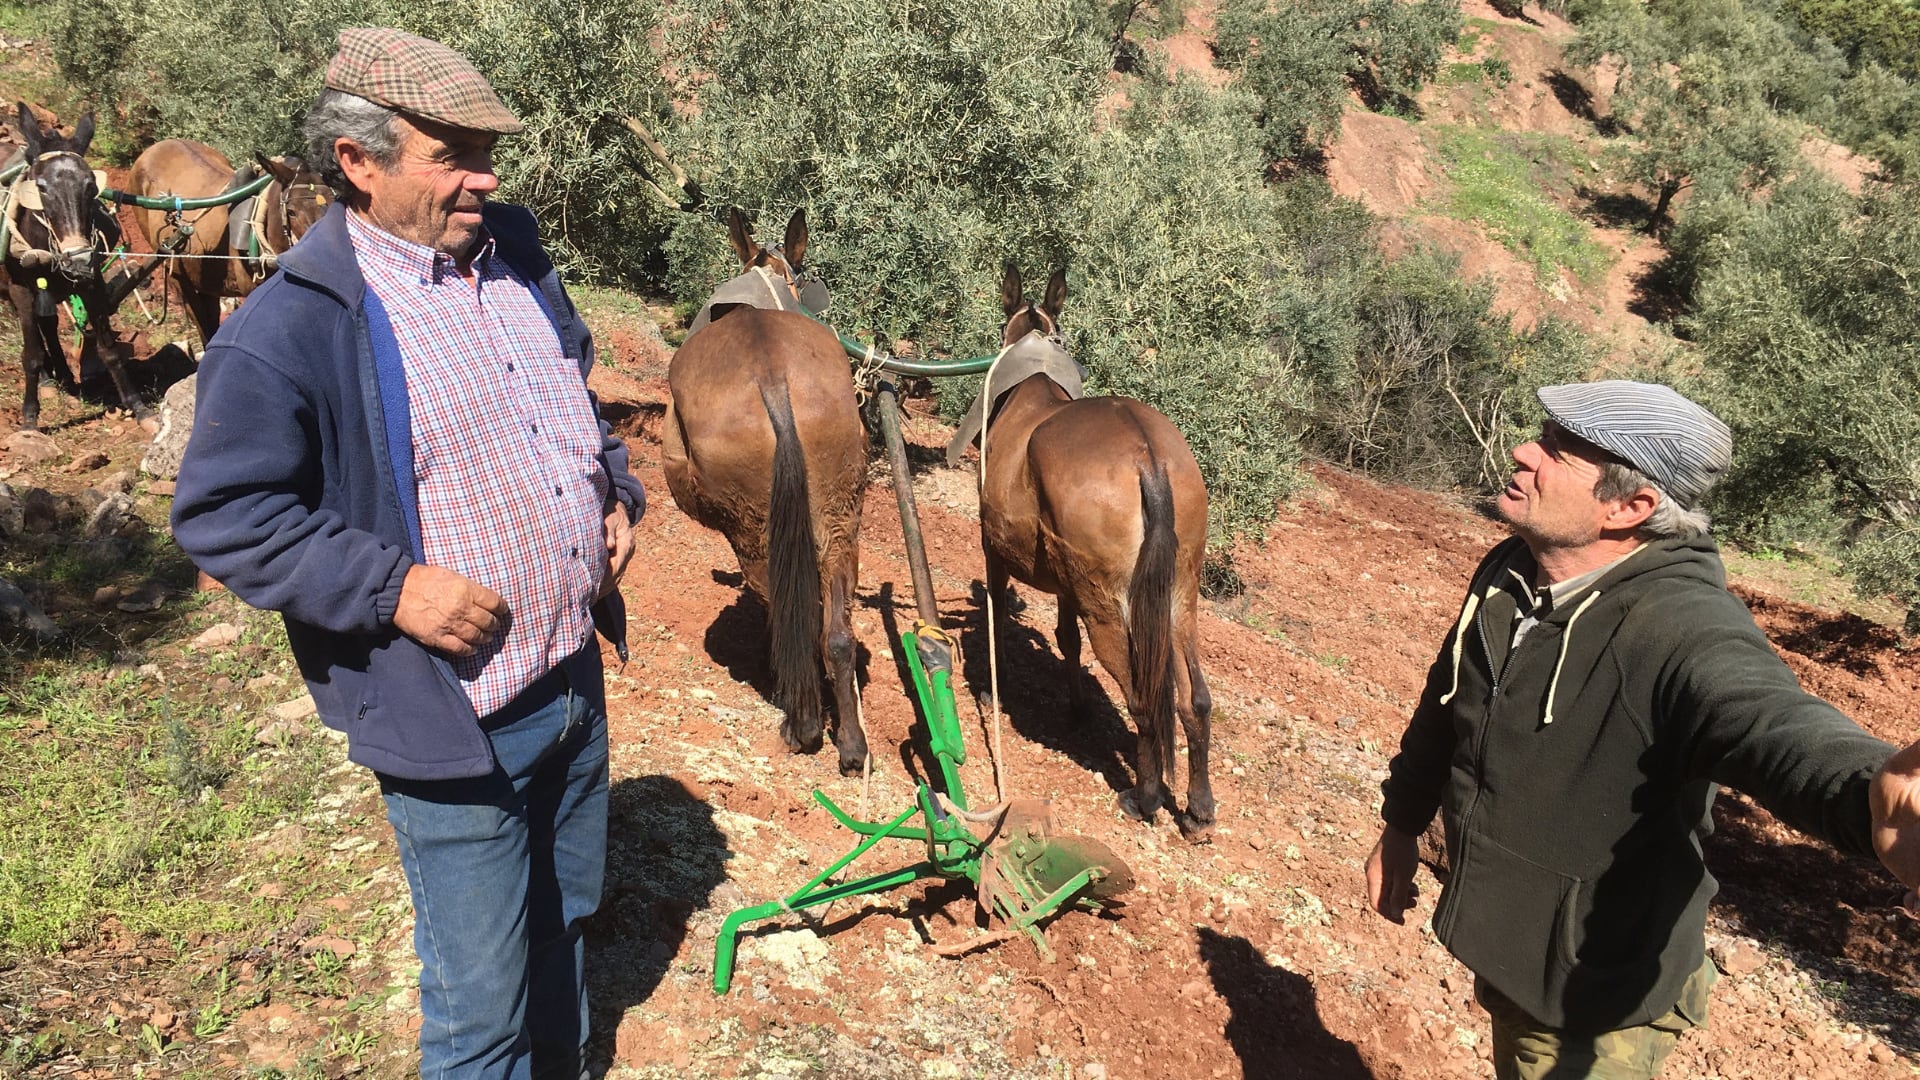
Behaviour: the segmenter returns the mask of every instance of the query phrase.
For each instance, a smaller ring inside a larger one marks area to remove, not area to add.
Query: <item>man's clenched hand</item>
[[[497,593],[450,570],[416,563],[406,572],[393,621],[396,628],[423,645],[456,657],[468,656],[504,632],[509,614],[506,602]]]

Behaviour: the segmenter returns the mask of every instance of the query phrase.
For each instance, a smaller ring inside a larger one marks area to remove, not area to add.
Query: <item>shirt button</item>
[[[530,425],[532,433],[537,434],[539,429],[537,424],[532,424]]]
[[[507,372],[511,372],[515,371],[515,364],[509,361],[506,365]]]
[[[571,549],[571,556],[576,558],[580,556],[580,551],[577,546]]]
[[[561,486],[557,485],[554,490],[556,497],[563,496],[563,490]]]

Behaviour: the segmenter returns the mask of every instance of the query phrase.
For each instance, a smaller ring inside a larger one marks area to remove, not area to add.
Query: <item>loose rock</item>
[[[222,622],[210,627],[195,638],[191,644],[197,649],[210,649],[221,648],[234,643],[242,635],[242,629],[235,624]]]
[[[66,466],[64,471],[71,473],[79,473],[93,471],[106,466],[110,463],[110,457],[103,451],[95,450],[78,455]]]
[[[137,515],[132,500],[125,494],[115,494],[106,497],[92,512],[83,531],[86,538],[97,540],[137,532],[145,527]]]
[[[58,627],[16,587],[0,579],[0,622],[22,628],[43,639],[49,639],[58,636]]]
[[[159,410],[159,428],[141,461],[141,471],[160,480],[174,480],[178,476],[180,461],[193,425],[196,375],[185,378],[168,389]]]
[[[24,464],[42,464],[59,457],[63,452],[56,441],[42,432],[21,430],[7,437],[4,448],[13,459]]]
[[[271,712],[275,718],[284,721],[298,721],[317,714],[316,705],[310,695],[303,695],[300,697],[274,706]]]

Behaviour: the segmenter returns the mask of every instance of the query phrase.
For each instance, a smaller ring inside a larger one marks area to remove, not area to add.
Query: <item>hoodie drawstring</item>
[[[1451,653],[1452,673],[1452,688],[1438,700],[1440,704],[1448,704],[1456,695],[1460,686],[1460,668],[1463,656],[1465,635],[1472,622],[1481,600],[1479,594],[1469,591],[1462,613],[1455,627],[1454,641]]]
[[[1554,706],[1557,684],[1567,658],[1574,624],[1583,612],[1600,597],[1600,593],[1597,589],[1589,592],[1570,616],[1562,632],[1562,639],[1557,660],[1550,679],[1543,719],[1543,726],[1552,724],[1554,720]]]

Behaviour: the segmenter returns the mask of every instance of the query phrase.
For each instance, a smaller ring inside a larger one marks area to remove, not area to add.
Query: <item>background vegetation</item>
[[[1309,451],[1389,476],[1436,484],[1481,484],[1505,471],[1504,448],[1534,424],[1533,387],[1594,372],[1600,352],[1571,327],[1548,322],[1522,335],[1491,310],[1491,293],[1433,255],[1381,258],[1367,213],[1334,197],[1313,170],[1349,99],[1408,116],[1461,28],[1458,0],[1222,0],[1212,44],[1232,80],[1223,89],[1167,79],[1141,38],[1177,25],[1183,5],[1084,0],[786,0],[771,7],[721,0],[593,6],[574,0],[323,0],[286,12],[221,0],[41,0],[69,83],[111,112],[121,148],[170,134],[206,139],[234,156],[289,148],[339,25],[382,22],[438,37],[478,58],[530,130],[499,153],[507,197],[533,205],[578,278],[645,290],[691,309],[728,267],[717,212],[741,204],[771,233],[796,205],[809,210],[815,263],[836,289],[835,324],[934,356],[986,353],[996,340],[998,268],[1012,259],[1037,282],[1052,265],[1069,267],[1068,331],[1096,390],[1136,394],[1166,411],[1193,438],[1214,495],[1216,540],[1259,529]],[[1740,465],[1715,508],[1729,533],[1751,543],[1831,542],[1866,586],[1919,600],[1914,447],[1913,180],[1920,163],[1917,8],[1910,0],[1553,0],[1582,31],[1571,58],[1611,74],[1613,154],[1647,195],[1645,223],[1671,245],[1663,273],[1679,339],[1661,367],[1739,427]],[[1460,131],[1439,140],[1459,176],[1456,213],[1479,221],[1545,273],[1590,278],[1606,265],[1573,217],[1525,193],[1526,158],[1553,150]],[[1800,154],[1816,135],[1842,142],[1877,162],[1878,181],[1859,197],[1813,179]],[[702,193],[682,209],[653,198],[634,170],[664,175],[626,131],[627,117],[650,126]]]

